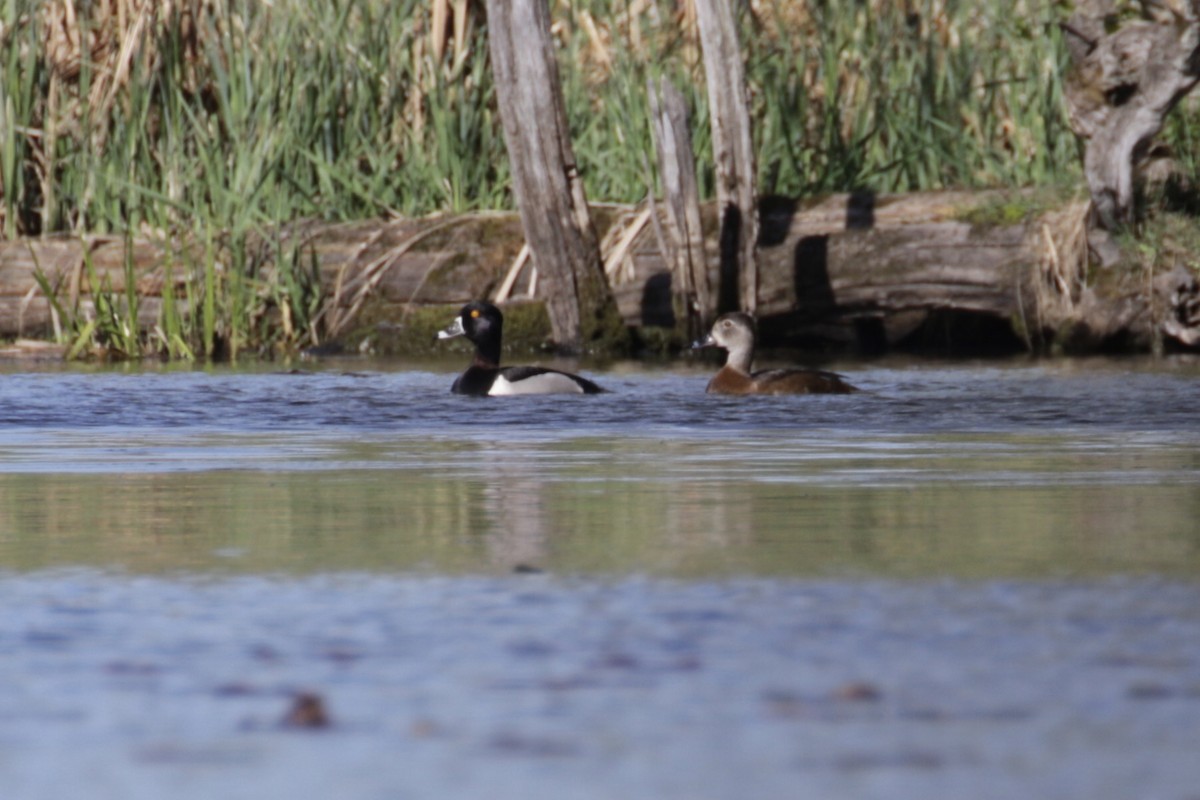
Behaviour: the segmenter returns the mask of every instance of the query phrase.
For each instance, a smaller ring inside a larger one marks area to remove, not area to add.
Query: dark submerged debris
[[[303,729],[320,729],[328,727],[332,724],[323,699],[318,693],[304,692],[296,695],[291,706],[281,721],[281,726],[286,728]]]

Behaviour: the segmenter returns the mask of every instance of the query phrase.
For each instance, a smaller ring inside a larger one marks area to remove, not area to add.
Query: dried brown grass
[[[160,62],[159,43],[170,33],[176,35],[183,50],[183,63],[189,68],[184,79],[194,90],[201,81],[199,64],[203,61],[206,32],[220,29],[200,22],[205,17],[217,22],[216,0],[97,0],[84,6],[86,13],[80,15],[73,0],[59,0],[43,5],[39,20],[46,37],[42,56],[52,76],[56,79],[68,107],[86,102],[86,113],[93,120],[104,119],[111,111],[119,93],[129,82],[136,61],[142,75],[152,74]],[[96,125],[96,135],[103,136],[103,126]],[[89,75],[84,80],[85,64]],[[82,109],[72,109],[77,116]]]
[[[1035,237],[1034,252],[1040,253],[1037,268],[1032,278],[1034,312],[1037,324],[1031,328],[1026,319],[1026,330],[1039,334],[1045,330],[1053,330],[1080,318],[1080,305],[1085,287],[1089,255],[1087,234],[1090,203],[1086,200],[1075,200],[1064,207],[1043,213],[1031,224],[1031,234]]]

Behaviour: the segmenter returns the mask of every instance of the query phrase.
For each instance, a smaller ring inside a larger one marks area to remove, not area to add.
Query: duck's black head
[[[452,324],[438,333],[438,339],[447,339],[459,336],[464,336],[476,345],[477,359],[485,362],[489,366],[498,366],[502,337],[503,315],[497,307],[487,301],[475,301],[464,306]]]

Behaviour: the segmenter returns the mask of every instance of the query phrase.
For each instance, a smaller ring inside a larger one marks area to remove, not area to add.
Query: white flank
[[[498,375],[489,392],[490,396],[498,396],[567,393],[583,393],[582,387],[569,376],[559,373],[543,373],[513,382],[509,381],[502,375]]]

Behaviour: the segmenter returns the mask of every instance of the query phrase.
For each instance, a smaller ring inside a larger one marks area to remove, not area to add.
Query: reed
[[[114,288],[107,275],[99,275],[91,258],[90,249],[84,247],[82,268],[66,288],[51,281],[38,265],[34,278],[51,305],[57,341],[67,346],[66,355],[68,359],[98,356],[115,359],[140,358],[146,352],[139,317],[140,297],[138,293],[132,247],[127,238],[121,289]],[[89,298],[85,301],[82,295],[80,283],[86,281]]]
[[[6,234],[212,227],[235,233],[296,217],[350,218],[392,212],[411,214],[508,206],[506,158],[486,59],[486,32],[478,5],[461,0],[374,0],[313,3],[296,0],[98,0],[86,5],[64,0],[7,0],[3,7],[4,76],[0,82],[4,227]],[[744,7],[743,36],[764,192],[795,194],[862,188],[893,191],[943,187],[1051,183],[1077,179],[1076,146],[1065,125],[1058,89],[1064,59],[1057,24],[1063,12],[1058,2],[835,0],[757,0]],[[710,162],[699,48],[689,4],[658,0],[557,0],[554,11],[569,118],[586,188],[596,201],[635,201],[648,190],[641,154],[652,152],[644,89],[646,76],[670,76],[692,99],[701,165]]]

